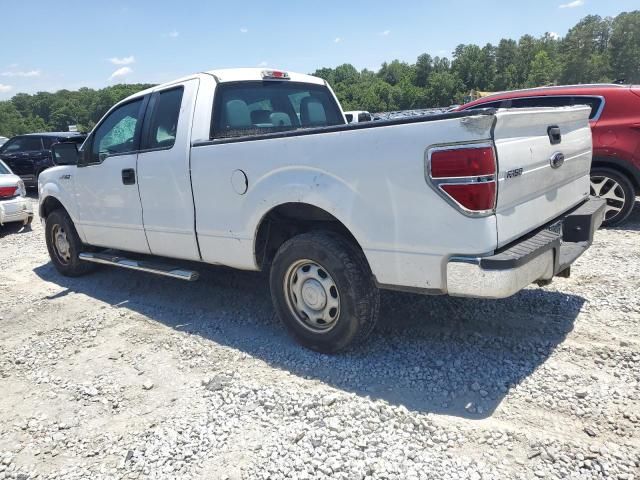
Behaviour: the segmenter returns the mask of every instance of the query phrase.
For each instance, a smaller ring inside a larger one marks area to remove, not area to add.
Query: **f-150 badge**
[[[508,179],[518,177],[522,175],[523,173],[523,168],[520,168],[516,169],[510,170],[506,172],[506,179]]]

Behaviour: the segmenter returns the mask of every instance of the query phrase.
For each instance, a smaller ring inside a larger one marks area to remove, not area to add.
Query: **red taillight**
[[[462,177],[491,175],[495,174],[495,159],[492,147],[484,147],[482,148],[466,148],[434,151],[431,156],[431,174],[432,178],[441,178]]]
[[[18,187],[16,186],[13,186],[9,187],[0,187],[0,198],[11,198],[16,196],[17,194]]]
[[[451,201],[465,213],[474,214],[486,214],[492,212],[495,207],[497,193],[496,172],[497,167],[493,147],[484,145],[479,147],[463,146],[459,148],[452,148],[438,149],[431,152],[429,173],[431,181],[442,196]]]
[[[461,184],[447,184],[441,185],[442,190],[461,205],[468,210],[475,211],[482,211],[493,210],[496,196],[496,185],[494,180],[493,182]]]

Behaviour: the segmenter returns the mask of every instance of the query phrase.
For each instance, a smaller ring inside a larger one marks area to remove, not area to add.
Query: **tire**
[[[65,276],[71,277],[75,277],[83,275],[95,270],[95,265],[91,263],[79,260],[79,254],[84,250],[83,245],[79,237],[71,219],[65,210],[59,209],[52,212],[47,216],[45,225],[46,241],[48,251],[52,262],[57,271]]]
[[[340,235],[332,232],[311,232],[296,236],[284,243],[277,252],[271,266],[270,275],[271,296],[276,312],[291,336],[305,347],[324,353],[335,353],[352,345],[363,342],[374,329],[378,317],[380,296],[365,256],[357,246]]]
[[[607,208],[605,212],[605,219],[603,222],[603,227],[612,227],[622,224],[630,215],[634,207],[636,194],[635,189],[629,178],[615,170],[604,167],[598,167],[591,170],[591,194],[598,197],[607,199]]]

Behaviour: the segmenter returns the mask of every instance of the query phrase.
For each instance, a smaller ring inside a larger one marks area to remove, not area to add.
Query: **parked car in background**
[[[373,120],[373,116],[367,111],[345,111],[344,114],[346,119],[348,123],[357,123],[368,122]]]
[[[145,271],[191,281],[199,275],[188,267],[166,266],[166,260],[203,262],[247,270],[269,270],[274,308],[291,334],[306,347],[333,353],[367,337],[378,317],[379,288],[483,298],[507,298],[533,282],[548,283],[557,275],[568,276],[571,264],[587,249],[603,219],[605,201],[588,196],[592,146],[588,106],[548,109],[455,112],[349,125],[331,88],[320,78],[276,70],[232,69],[201,73],[136,93],[113,107],[90,133],[80,152],[72,142],[52,146],[57,166],[42,173],[39,184],[40,217],[45,220],[45,239],[52,263],[60,273],[71,277],[87,273],[94,263]]]
[[[0,146],[1,146],[8,141],[8,138],[6,137],[0,136]]]
[[[41,172],[53,165],[50,148],[53,144],[61,142],[74,142],[80,144],[83,142],[86,136],[75,132],[53,132],[51,133],[37,133],[20,135],[13,137],[0,147],[0,160],[2,160],[10,167],[12,171],[22,179],[27,187],[37,187],[37,180]]]
[[[631,212],[635,203],[635,197],[640,194],[640,86],[635,86],[612,84],[600,84],[538,88],[500,93],[479,99],[459,107],[458,111],[485,108],[510,108],[553,107],[586,104],[591,107],[590,121],[593,141],[593,160],[591,172],[591,194],[607,199],[607,204],[604,225],[609,226],[619,225],[627,219]]]
[[[0,160],[0,226],[12,222],[22,222],[26,225],[31,223],[33,218],[33,211],[30,199],[26,197],[26,190],[23,182],[17,175],[13,174],[10,168]]]

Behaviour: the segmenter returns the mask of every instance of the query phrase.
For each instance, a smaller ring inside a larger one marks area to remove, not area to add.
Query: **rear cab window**
[[[256,81],[221,84],[217,87],[210,137],[214,139],[219,139],[260,135],[270,133],[345,124],[338,104],[325,86],[293,82]]]

